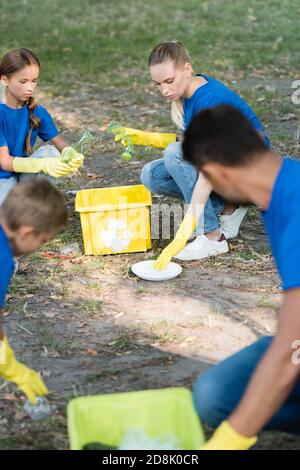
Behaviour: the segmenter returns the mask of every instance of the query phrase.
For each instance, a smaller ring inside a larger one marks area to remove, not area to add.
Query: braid
[[[26,137],[24,150],[25,150],[26,155],[30,155],[31,154],[33,150],[31,145],[31,141],[32,131],[40,126],[41,122],[41,121],[38,117],[33,114],[34,109],[37,107],[37,102],[34,97],[32,97],[27,101],[27,105],[29,112],[30,116],[29,117],[29,129],[28,133]]]

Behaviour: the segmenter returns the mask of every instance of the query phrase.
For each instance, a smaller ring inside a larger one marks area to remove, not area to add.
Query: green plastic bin
[[[198,450],[204,442],[204,436],[199,419],[193,405],[191,392],[184,388],[169,388],[164,389],[81,397],[71,400],[68,405],[67,411],[69,440],[71,450],[80,450],[89,443],[100,442],[104,445],[118,447],[121,442],[126,431],[130,428],[142,429],[150,438],[154,438],[171,433],[182,443],[182,450]]]

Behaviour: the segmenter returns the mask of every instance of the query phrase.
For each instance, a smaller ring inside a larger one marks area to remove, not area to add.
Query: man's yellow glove
[[[53,158],[32,158],[24,157],[26,158],[18,157],[14,157],[13,160],[13,171],[17,173],[37,173],[42,172],[46,174],[57,178],[68,175],[74,171],[72,167],[62,161],[61,157]]]
[[[65,147],[61,153],[61,157],[62,161],[70,166],[74,172],[78,170],[82,165],[84,161],[84,155],[83,155],[79,153],[72,147]]]
[[[157,259],[153,264],[153,267],[158,270],[163,270],[171,260],[173,256],[177,255],[185,246],[189,238],[194,231],[197,225],[197,221],[196,217],[190,214],[186,214],[177,232],[173,241],[165,248]]]
[[[147,132],[130,128],[122,127],[119,129],[117,129],[117,133],[115,139],[116,142],[121,141],[122,144],[126,146],[128,143],[125,138],[128,137],[133,145],[137,145],[150,146],[157,148],[165,148],[171,143],[176,141],[176,134],[165,133],[151,132]]]
[[[10,347],[7,339],[4,335],[3,339],[0,343],[0,377],[8,381],[14,382],[25,394],[32,403],[36,403],[37,397],[42,396],[48,393],[48,391],[43,381],[37,372],[18,362],[15,357],[14,353]]]
[[[257,442],[257,437],[246,437],[237,432],[230,424],[228,421],[223,421],[217,429],[211,438],[202,446],[200,450],[246,450],[253,446]]]

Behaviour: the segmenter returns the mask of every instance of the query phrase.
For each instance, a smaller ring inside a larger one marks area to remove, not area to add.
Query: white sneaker
[[[201,235],[196,238],[196,240],[186,245],[184,249],[179,252],[174,258],[184,261],[198,260],[220,254],[227,253],[229,250],[228,244],[225,238],[221,241],[217,241],[209,240],[205,235]]]
[[[230,215],[220,215],[219,219],[220,221],[220,228],[222,233],[224,233],[226,239],[228,239],[235,238],[238,234],[240,226],[245,216],[248,209],[248,206],[240,206]]]
[[[190,242],[194,241],[197,236],[195,232],[193,232],[190,236],[187,242],[189,243]]]

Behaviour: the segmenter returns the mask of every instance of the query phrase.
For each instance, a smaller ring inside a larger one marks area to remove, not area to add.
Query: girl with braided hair
[[[12,50],[5,54],[0,63],[0,80],[5,89],[4,95],[0,104],[0,205],[11,188],[20,180],[32,175],[42,172],[55,178],[67,175],[77,170],[82,165],[84,157],[73,151],[71,160],[68,164],[64,162],[64,157],[70,148],[65,140],[60,134],[47,110],[36,102],[34,95],[39,77],[40,63],[36,55],[27,49],[21,48]],[[45,142],[50,141],[52,145],[46,145],[33,152],[33,147],[38,136]]]

